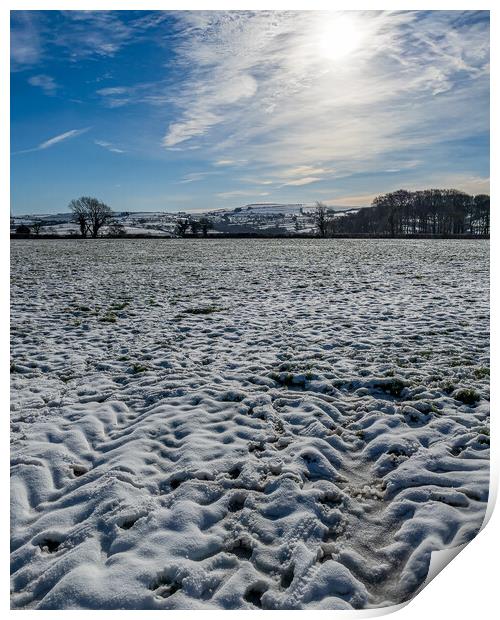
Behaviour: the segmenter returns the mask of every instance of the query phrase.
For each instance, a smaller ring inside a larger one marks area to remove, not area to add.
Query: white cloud
[[[319,177],[303,177],[305,178],[301,178],[289,181],[286,183],[282,185],[286,186],[301,186],[310,184],[321,180],[321,178]]]
[[[28,79],[29,84],[33,86],[39,87],[48,95],[54,95],[59,87],[58,85],[52,77],[47,75],[42,74],[33,76]]]
[[[39,62],[42,54],[42,47],[36,23],[31,13],[26,11],[11,11],[11,66],[14,71],[23,69]]]
[[[99,140],[94,140],[94,143],[99,146],[106,149],[107,150],[114,153],[125,153],[125,151],[115,146],[111,143],[105,141]]]
[[[170,124],[163,140],[164,147],[171,147],[196,137],[204,135],[213,127],[224,121],[226,112],[233,114],[235,109],[242,109],[248,100],[256,95],[258,84],[254,76],[238,67],[231,67],[230,63],[222,62],[220,66],[211,62],[212,52],[209,45],[196,50],[197,42],[197,36],[190,27],[190,37],[194,39],[192,45],[186,46],[182,43],[178,46],[179,62],[189,67],[198,66],[198,70],[192,71],[193,75],[181,88],[180,94],[176,98],[175,103],[182,111],[179,120]],[[198,53],[203,53],[204,48],[210,58],[204,57]],[[193,14],[186,14],[188,22],[193,19]],[[209,75],[207,75],[207,68],[210,64]]]
[[[20,70],[38,64],[47,57],[63,52],[65,59],[75,62],[88,57],[113,57],[125,46],[143,39],[148,31],[158,26],[170,16],[167,12],[158,11],[144,15],[130,13],[124,18],[125,11],[89,10],[80,11],[74,10],[54,12],[49,16],[46,11],[11,11],[11,58],[13,70]],[[61,15],[65,19],[58,19]]]
[[[155,24],[148,22],[144,17],[135,19],[123,19],[119,11],[83,11],[70,10],[62,12],[66,19],[58,27],[51,23],[52,31],[51,41],[54,45],[68,49],[68,57],[75,62],[82,58],[94,56],[109,57],[115,56],[120,49],[132,42],[137,42],[145,31]]]
[[[58,135],[40,144],[37,148],[37,150],[43,150],[51,147],[61,142],[78,136],[88,131],[90,128],[85,128],[81,129],[73,129]]]
[[[108,59],[130,43],[148,39],[164,47],[166,41],[148,31],[168,19],[168,46],[173,45],[166,70],[165,58],[159,54],[157,80],[146,83],[110,85],[95,91],[104,106],[113,109],[136,103],[152,105],[152,120],[163,122],[164,133],[157,138],[168,152],[199,151],[197,160],[216,168],[245,167],[244,178],[233,179],[249,186],[304,187],[304,192],[316,193],[315,183],[336,180],[369,172],[395,174],[404,181],[406,170],[419,168],[419,179],[436,159],[436,145],[488,133],[489,51],[489,26],[484,13],[452,11],[414,12],[354,11],[350,12],[286,11],[208,11],[130,14],[128,19],[113,11],[68,11],[62,19],[45,23],[43,12],[13,12],[12,67],[24,69],[58,53],[75,62],[87,57]],[[29,78],[51,95],[57,86],[51,77],[41,74]],[[191,173],[180,181],[188,184],[202,179],[202,173]],[[343,29],[354,35],[349,41],[342,40]],[[103,148],[116,149],[112,144],[97,144]],[[476,186],[485,186],[485,181],[477,180]],[[355,189],[361,194],[365,187]]]
[[[214,162],[215,167],[216,166],[229,166],[234,164],[235,162],[234,160],[230,159],[221,159]]]
[[[180,182],[181,183],[188,183],[200,181],[204,179],[206,177],[210,175],[214,174],[214,172],[192,172],[194,173],[189,173],[183,176]]]
[[[358,207],[363,207],[370,206],[373,200],[377,194],[373,193],[367,193],[369,194],[353,195],[348,194],[337,198],[325,199],[323,202],[329,206]]]
[[[269,192],[261,192],[249,190],[236,190],[234,191],[223,192],[215,194],[216,197],[224,199],[229,199],[239,197],[250,197],[248,196],[257,197],[261,197],[269,195]]]
[[[17,152],[20,153],[25,153],[38,151],[45,150],[54,146],[60,143],[69,139],[74,138],[86,132],[90,129],[88,126],[87,128],[77,129],[73,129],[53,137],[41,143],[37,146],[33,148]]]
[[[281,176],[292,177],[307,175],[322,175],[326,173],[333,172],[333,170],[322,167],[317,167],[304,165],[303,166],[299,166],[289,169],[281,171]]]
[[[109,108],[118,108],[126,105],[133,101],[139,87],[131,87],[117,86],[115,87],[107,87],[96,90],[96,94],[100,96],[104,105]]]
[[[163,140],[163,145],[168,148],[172,147],[193,137],[203,135],[214,125],[221,121],[222,117],[213,113],[194,109],[185,113],[183,120],[180,122],[171,123],[168,131]]]
[[[404,169],[410,151],[430,148],[437,143],[471,136],[488,129],[487,98],[488,86],[488,23],[483,19],[468,23],[459,12],[314,12],[216,12],[181,13],[178,17],[176,63],[186,76],[168,104],[179,111],[169,126],[162,143],[168,148],[183,148],[195,144],[216,154],[225,153],[218,161],[237,160],[242,152],[248,162],[275,182],[299,186],[321,179],[331,179],[371,170],[377,165],[378,171]],[[356,33],[358,46],[337,59],[327,56],[320,44],[341,19],[347,19]]]
[[[251,177],[241,177],[239,180],[244,183],[245,183],[253,185],[272,185],[276,183],[273,180],[261,178]]]
[[[126,87],[107,87],[109,88],[97,89],[96,93],[103,96],[115,95],[119,95],[127,93],[130,89]]]

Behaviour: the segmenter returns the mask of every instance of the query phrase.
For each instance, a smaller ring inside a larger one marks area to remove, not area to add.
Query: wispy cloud
[[[35,18],[30,12],[22,11],[11,11],[11,67],[14,72],[33,65],[39,62],[42,54],[42,45]]]
[[[112,95],[112,96],[125,94],[131,89],[124,87],[110,87],[106,88],[99,89],[95,92],[98,94],[106,97]]]
[[[19,70],[39,64],[42,59],[60,54],[63,49],[67,60],[75,62],[88,57],[113,57],[123,48],[131,43],[139,41],[169,18],[169,14],[162,11],[143,14],[139,12],[111,11],[102,10],[94,11],[81,11],[73,10],[53,12],[54,18],[45,11],[19,11],[11,11],[11,57],[13,70]]]
[[[345,192],[338,196],[324,198],[321,200],[330,206],[348,206],[363,207],[370,206],[374,198],[378,195],[389,191],[393,191],[403,188],[412,191],[426,189],[430,187],[437,187],[455,189],[474,195],[483,193],[490,194],[490,181],[489,177],[476,176],[465,173],[447,173],[437,172],[435,173],[426,175],[424,181],[409,180],[404,178],[397,182],[385,183],[379,186],[379,191],[360,194],[354,194]]]
[[[171,123],[163,140],[164,146],[168,148],[188,140],[196,136],[201,136],[214,126],[219,124],[224,119],[224,115],[219,112],[230,108],[239,108],[244,101],[254,96],[257,90],[257,81],[249,74],[242,73],[220,83],[216,88],[214,83],[200,81],[196,84],[201,91],[196,99],[192,100],[188,93],[184,93],[186,104],[180,121]]]
[[[54,95],[59,87],[52,76],[41,74],[39,75],[35,75],[29,78],[28,81],[29,84],[36,87],[40,87],[46,94],[50,96]]]
[[[216,193],[215,196],[222,199],[230,199],[240,197],[261,197],[268,196],[270,192],[266,192],[247,190],[235,190],[232,191]]]
[[[99,136],[111,136],[114,141],[96,140],[96,146],[118,154],[133,139],[138,168],[151,178],[150,160],[165,161],[170,173],[161,180],[173,190],[183,188],[202,202],[209,184],[211,195],[223,201],[239,198],[250,201],[272,194],[272,200],[312,202],[315,196],[340,201],[353,196],[362,203],[375,192],[405,187],[448,186],[486,192],[489,103],[489,20],[485,11],[185,11],[163,12],[123,11],[13,11],[12,16],[12,69],[26,74],[13,76],[14,96],[25,97],[26,81],[36,88],[30,92],[33,98],[65,92],[50,102],[62,112],[74,101],[85,104],[85,123],[107,128]],[[56,136],[24,152],[41,151],[78,136],[87,129],[75,129]],[[60,120],[56,112],[53,123],[44,125],[49,136],[58,132]],[[85,77],[79,85],[69,76],[85,67]],[[32,126],[31,118],[13,144],[24,138]],[[27,119],[23,105],[18,117]],[[120,67],[131,66],[125,74]]]
[[[236,159],[242,151],[249,162],[280,184],[299,186],[338,176],[341,167],[343,176],[371,170],[376,165],[380,171],[402,169],[400,162],[410,150],[426,149],[439,142],[462,138],[488,129],[487,100],[489,63],[488,22],[481,13],[435,12],[284,12],[219,12],[179,14],[176,43],[177,65],[186,75],[171,103],[179,112],[168,126],[163,141],[165,148],[181,148],[196,144],[215,153],[225,151],[224,162]],[[358,39],[358,45],[339,60],[326,55],[319,42],[338,31],[338,21],[346,19]],[[287,175],[282,165],[303,168],[294,179]]]
[[[163,140],[163,145],[168,148],[174,147],[180,143],[190,139],[196,136],[202,136],[213,126],[220,122],[222,117],[212,112],[202,112],[201,110],[193,109],[186,113],[182,121],[171,123],[167,134]]]
[[[100,140],[94,140],[94,143],[99,146],[111,152],[116,153],[125,153],[125,150],[119,148],[108,142]]]
[[[321,180],[321,178],[319,177],[302,177],[304,178],[295,179],[283,184],[283,186],[301,186],[310,184]]]
[[[54,146],[62,142],[76,137],[88,131],[90,127],[79,129],[73,129],[53,137],[41,143],[36,147],[16,152],[18,153],[25,153],[38,151],[45,150]]]
[[[136,89],[131,87],[117,86],[119,87],[110,87],[98,89],[95,93],[102,98],[101,99],[104,105],[109,108],[118,108],[127,105],[132,99],[132,97]]]
[[[207,171],[203,172],[197,172],[189,173],[183,176],[179,183],[190,183],[200,181],[204,179],[208,176],[215,174],[215,173],[210,171]]]
[[[370,206],[377,193],[369,193],[367,194],[355,195],[347,194],[340,197],[326,199],[322,201],[329,206],[354,207],[365,207]]]
[[[43,150],[51,147],[61,142],[78,136],[88,131],[91,128],[87,128],[77,129],[70,130],[47,140],[41,143],[35,150]]]
[[[487,176],[481,176],[464,173],[444,173],[437,172],[426,176],[426,184],[414,181],[405,184],[405,188],[411,190],[417,190],[424,189],[429,186],[451,188],[466,192],[473,195],[485,193],[490,194],[490,178]],[[399,189],[395,187],[392,189]]]
[[[215,161],[214,160],[213,165],[218,167],[229,166],[238,166],[247,163],[247,160],[243,159],[219,159]]]

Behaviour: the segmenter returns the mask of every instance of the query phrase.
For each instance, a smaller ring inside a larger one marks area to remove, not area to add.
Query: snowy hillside
[[[207,218],[211,224],[210,234],[237,233],[256,233],[278,235],[295,234],[315,234],[314,205],[294,204],[262,203],[264,204],[251,204],[231,209],[220,209],[192,212],[114,212],[113,221],[120,224],[124,233],[131,235],[164,236],[175,236],[176,223],[180,220],[187,220],[197,222],[202,218]],[[21,224],[31,226],[37,221],[41,222],[40,235],[78,236],[79,232],[77,224],[72,221],[71,212],[61,214],[35,215],[24,215],[11,218],[11,233]],[[334,212],[336,218],[354,210],[347,207]],[[105,226],[101,231],[102,236],[109,234],[109,227]]]

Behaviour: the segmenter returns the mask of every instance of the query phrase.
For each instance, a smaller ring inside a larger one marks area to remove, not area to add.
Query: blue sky
[[[452,187],[473,193],[489,192],[489,12],[293,12],[183,12],[133,11],[103,12],[18,11],[11,13],[11,207],[13,214],[63,212],[72,198],[93,194],[117,210],[190,210],[238,206],[252,202],[325,202],[332,205],[367,205],[375,195],[398,188]]]

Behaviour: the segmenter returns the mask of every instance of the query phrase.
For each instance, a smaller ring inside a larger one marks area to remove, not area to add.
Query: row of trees
[[[108,226],[108,233],[112,236],[125,236],[125,231],[124,226],[113,220],[113,213],[110,207],[95,198],[83,196],[70,202],[69,207],[73,214],[74,220],[79,226],[81,236],[96,238],[103,226]],[[213,224],[208,218],[204,217],[197,219],[187,217],[178,220],[174,232],[176,236],[184,237],[189,232],[194,235],[201,233],[204,237],[208,237],[208,231],[213,228]]]
[[[314,217],[317,234],[321,237],[356,234],[393,237],[419,235],[446,237],[447,236],[490,236],[490,196],[485,194],[471,195],[453,189],[432,189],[420,191],[399,190],[375,197],[371,207],[362,208],[351,213],[337,214],[321,202],[317,202]],[[98,237],[100,230],[107,225],[109,236],[125,236],[126,231],[123,225],[113,219],[114,215],[110,207],[93,197],[83,196],[70,202],[69,207],[78,226],[82,237]],[[213,227],[211,220],[204,216],[197,219],[187,215],[177,220],[174,232],[175,236],[184,237],[189,233],[195,236],[201,233],[205,238]],[[42,221],[35,221],[31,226],[31,230],[25,226],[18,227],[17,234],[40,234]],[[295,216],[294,227],[297,232],[301,224]]]
[[[315,217],[318,236],[325,237],[337,234],[359,234],[395,236],[423,235],[442,236],[470,235],[475,236],[488,236],[490,232],[490,195],[482,194],[473,196],[454,189],[430,189],[416,192],[399,190],[376,197],[370,207],[363,208],[353,213],[337,216],[322,203],[317,203]]]
[[[188,218],[179,219],[176,224],[175,230],[174,232],[176,236],[184,237],[189,232],[193,235],[197,235],[201,232],[204,237],[208,237],[208,232],[213,228],[213,224],[207,217],[202,217],[198,219],[194,219],[187,217]]]

